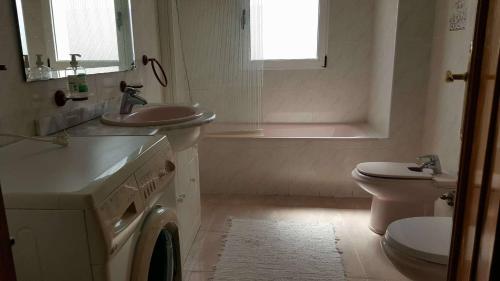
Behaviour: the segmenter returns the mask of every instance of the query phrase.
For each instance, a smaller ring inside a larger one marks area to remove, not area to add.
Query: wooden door
[[[500,280],[498,273],[498,259],[499,235],[500,167],[500,140],[499,131],[500,117],[498,108],[500,100],[500,82],[497,75],[499,66],[500,36],[500,0],[480,0],[478,4],[478,12],[469,80],[464,125],[464,131],[457,196],[448,280]]]

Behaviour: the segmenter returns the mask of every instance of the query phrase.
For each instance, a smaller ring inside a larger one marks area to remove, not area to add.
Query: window
[[[328,0],[251,0],[251,60],[256,61],[264,61],[265,69],[303,69],[324,67],[326,58],[328,25]]]

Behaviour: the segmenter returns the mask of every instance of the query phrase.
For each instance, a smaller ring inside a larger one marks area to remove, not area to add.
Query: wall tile
[[[355,185],[350,173],[357,163],[371,161],[392,161],[411,162],[422,152],[421,148],[431,53],[432,27],[420,24],[434,14],[434,6],[427,1],[406,1],[399,1],[394,64],[394,77],[389,76],[385,77],[385,89],[392,89],[391,102],[383,108],[390,110],[390,130],[388,139],[357,139],[343,140],[339,139],[309,140],[285,139],[224,139],[206,138],[200,145],[200,170],[202,193],[226,193],[304,195],[347,197],[365,197],[370,196]],[[363,56],[350,57],[347,53],[339,57],[339,64],[345,66],[338,69],[332,68],[337,78],[323,89],[327,91],[334,87],[330,101],[324,97],[319,98],[325,105],[312,108],[310,112],[316,112],[333,104],[343,108],[340,112],[356,109],[355,101],[361,104],[359,112],[344,114],[335,112],[336,118],[366,118],[369,102],[359,101],[369,99],[371,83],[365,85],[358,80],[349,79],[363,72],[357,67],[345,67],[350,63],[354,63]],[[308,83],[308,79],[302,80],[298,78],[288,84],[287,75],[281,72],[276,72],[272,83],[268,84],[264,93],[269,93],[269,89],[278,94],[272,106],[265,103],[274,98],[264,96],[266,111],[271,115],[276,112],[298,112],[290,109],[293,105],[291,101],[284,106],[278,101],[290,92],[294,93],[296,87]],[[341,18],[354,17],[347,12],[349,8],[358,7],[362,1],[333,1],[342,4],[345,9],[336,11]],[[351,48],[351,52],[364,49],[347,40],[334,46],[339,50]],[[309,101],[304,94],[312,95],[307,84],[301,95],[292,96],[307,107]],[[373,58],[371,54],[362,58],[371,61],[383,60],[391,54],[378,53],[379,57]],[[352,87],[366,88],[365,92],[358,96]],[[394,2],[384,2],[394,9]],[[336,94],[344,90],[345,96]],[[333,30],[329,32],[341,32],[341,30]],[[351,11],[355,14],[362,11]],[[286,73],[292,76],[297,73]],[[386,94],[384,101],[388,103]],[[372,75],[368,72],[362,75]],[[305,119],[311,116],[303,115]],[[364,55],[369,52],[361,51]]]
[[[443,169],[455,175],[458,171],[460,148],[461,144],[460,135],[465,94],[465,82],[446,83],[444,79],[446,70],[450,70],[459,73],[467,70],[469,59],[469,48],[473,35],[477,0],[466,0],[468,14],[466,30],[458,31],[449,31],[448,20],[454,0],[445,1],[436,1],[436,15],[432,49],[432,56],[430,70],[430,78],[427,90],[424,133],[422,147],[423,153],[434,153],[440,156]]]
[[[89,89],[92,94],[87,102],[69,103],[63,108],[57,108],[53,101],[53,95],[56,90],[66,88],[66,79],[27,83],[23,80],[22,76],[15,17],[13,10],[13,1],[1,1],[0,6],[0,37],[4,39],[0,41],[0,63],[7,65],[9,70],[5,72],[0,72],[0,131],[30,135],[35,134],[34,120],[57,113],[106,101],[110,104],[111,108],[115,108],[121,97],[118,85],[121,80],[126,80],[135,83],[139,82],[144,84],[143,96],[151,102],[161,102],[163,98],[162,90],[154,78],[150,68],[138,63],[138,70],[111,74],[92,75],[88,77]],[[140,57],[144,54],[160,58],[159,43],[159,36],[157,30],[157,5],[155,0],[140,1],[132,0],[136,61],[140,63]],[[13,139],[0,137],[0,145],[13,141]]]
[[[317,70],[277,70],[264,71],[264,88],[262,94],[263,118],[264,122],[277,123],[340,123],[363,122],[367,120],[369,96],[370,92],[372,44],[373,36],[372,27],[374,18],[373,11],[375,0],[330,0],[330,16],[328,58],[328,68]]]

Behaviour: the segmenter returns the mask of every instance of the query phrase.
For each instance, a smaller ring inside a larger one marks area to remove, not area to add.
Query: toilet
[[[430,216],[434,216],[434,201],[441,195],[455,189],[457,178],[443,173],[434,175],[430,169],[417,170],[418,165],[414,163],[384,162],[367,162],[358,164],[352,172],[352,176],[358,185],[373,196],[371,208],[371,214],[369,227],[374,232],[380,235],[384,235],[389,224],[397,220],[411,217]]]
[[[452,231],[452,217],[414,217],[395,221],[389,225],[385,234],[381,242],[383,249],[389,259],[401,273],[413,280],[439,281],[446,280],[449,255]]]

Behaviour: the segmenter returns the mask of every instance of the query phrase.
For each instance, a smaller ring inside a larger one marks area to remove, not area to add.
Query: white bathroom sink
[[[102,122],[107,125],[127,127],[137,127],[160,126],[176,124],[189,121],[200,117],[203,113],[196,108],[191,106],[177,105],[162,105],[160,106],[156,106],[141,108],[129,114],[109,113],[105,113],[101,118]]]
[[[205,110],[195,106],[185,105],[153,105],[134,110],[131,114],[105,113],[101,118],[101,122],[107,125],[122,127],[157,127],[157,134],[162,135],[166,135],[171,146],[174,151],[182,151],[196,144],[199,140],[201,136],[201,126],[215,120],[215,115],[212,111]]]

